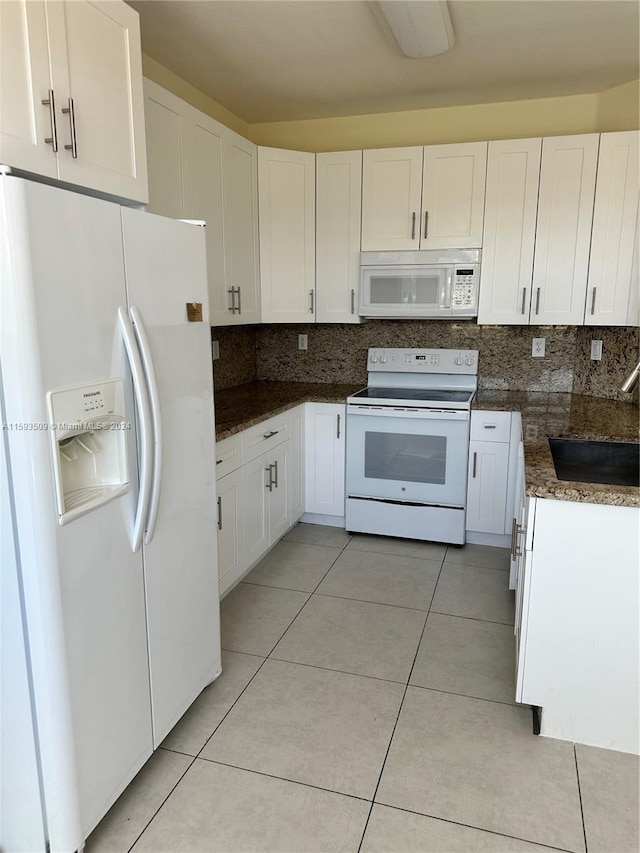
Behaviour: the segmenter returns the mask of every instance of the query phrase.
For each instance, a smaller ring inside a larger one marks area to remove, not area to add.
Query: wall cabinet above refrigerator
[[[139,18],[138,13],[125,3],[96,0],[17,0],[0,4],[0,101],[2,105],[2,128],[0,132],[0,161],[16,169],[138,202],[146,202],[148,198]]]

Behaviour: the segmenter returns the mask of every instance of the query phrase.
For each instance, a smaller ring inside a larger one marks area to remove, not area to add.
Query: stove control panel
[[[432,349],[370,348],[368,352],[368,372],[426,373],[476,375],[478,371],[478,350]]]

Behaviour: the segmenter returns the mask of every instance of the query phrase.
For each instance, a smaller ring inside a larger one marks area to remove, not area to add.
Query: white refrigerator
[[[0,850],[63,853],[80,849],[86,837],[204,687],[221,673],[217,555],[213,388],[203,228],[8,175],[0,175],[0,405],[2,412],[0,491],[2,514],[0,770]]]

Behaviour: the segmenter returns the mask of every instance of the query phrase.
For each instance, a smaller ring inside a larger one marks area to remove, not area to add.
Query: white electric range
[[[464,544],[471,402],[477,389],[478,350],[372,348],[368,353],[368,386],[347,399],[346,466],[346,530],[459,544]]]

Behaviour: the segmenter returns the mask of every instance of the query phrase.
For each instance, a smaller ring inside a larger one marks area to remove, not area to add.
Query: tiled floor
[[[514,704],[513,595],[507,588],[508,555],[504,550],[470,545],[461,549],[417,542],[346,534],[341,530],[299,523],[222,603],[223,675],[197,700],[87,841],[86,853],[140,851],[156,853],[283,851],[386,851],[390,853],[532,853],[549,849],[593,853],[635,853],[638,849],[638,758],[624,754],[533,736],[531,710]]]

